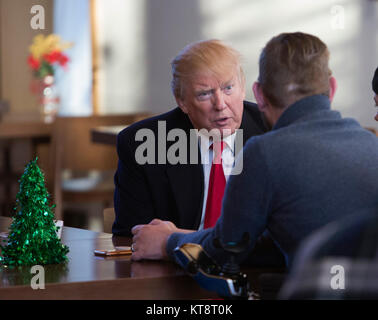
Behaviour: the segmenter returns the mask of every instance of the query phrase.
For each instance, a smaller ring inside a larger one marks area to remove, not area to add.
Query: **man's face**
[[[215,76],[204,73],[198,73],[193,77],[184,85],[183,96],[177,100],[181,109],[188,115],[194,127],[199,130],[204,129],[209,131],[213,129],[218,129],[222,134],[227,135],[234,132],[240,127],[243,113],[243,101],[245,97],[245,90],[240,81],[236,72],[228,78],[230,79],[220,80]]]
[[[376,105],[378,108],[378,94],[375,94],[374,99]],[[375,117],[375,120],[378,121],[378,111]]]

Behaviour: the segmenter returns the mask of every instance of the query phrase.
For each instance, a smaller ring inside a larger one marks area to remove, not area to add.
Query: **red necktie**
[[[224,193],[226,182],[222,164],[222,158],[221,158],[223,149],[226,144],[222,141],[215,141],[212,145],[214,154],[213,161],[210,174],[208,192],[205,215],[204,229],[209,228],[215,226],[216,222],[221,214],[222,201]]]

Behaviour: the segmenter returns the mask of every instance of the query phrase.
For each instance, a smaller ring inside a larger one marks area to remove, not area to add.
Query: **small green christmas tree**
[[[8,237],[8,244],[5,246],[0,246],[3,255],[0,259],[4,265],[12,266],[57,264],[67,261],[66,255],[69,251],[68,247],[62,244],[56,233],[58,229],[55,225],[53,212],[52,210],[56,205],[50,206],[48,201],[49,195],[45,186],[44,176],[37,164],[37,158],[28,163],[20,180],[20,188],[16,198],[16,202],[15,213]]]

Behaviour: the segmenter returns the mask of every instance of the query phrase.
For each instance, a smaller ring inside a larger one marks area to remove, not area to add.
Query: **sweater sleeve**
[[[169,256],[174,258],[173,249],[185,243],[199,243],[207,253],[220,264],[222,264],[227,261],[227,255],[223,250],[216,248],[213,244],[214,239],[218,238],[222,243],[237,242],[241,241],[243,233],[248,232],[250,239],[250,244],[247,250],[237,256],[237,260],[240,264],[253,249],[256,242],[259,237],[264,231],[266,227],[272,199],[272,180],[270,176],[263,151],[259,142],[259,137],[255,137],[250,139],[243,150],[243,154],[239,154],[237,161],[243,161],[243,165],[241,173],[237,175],[231,175],[227,183],[222,208],[222,213],[215,227],[208,229],[188,234],[175,233],[169,237],[166,248]]]

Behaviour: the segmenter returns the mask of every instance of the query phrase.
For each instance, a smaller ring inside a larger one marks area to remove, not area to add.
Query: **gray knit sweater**
[[[207,253],[221,264],[226,260],[226,254],[213,246],[213,239],[218,236],[223,243],[240,240],[243,232],[248,232],[251,238],[251,247],[237,258],[241,263],[252,250],[259,236],[268,229],[277,244],[286,256],[289,265],[298,246],[309,234],[328,223],[352,214],[378,212],[378,138],[360,126],[355,120],[341,117],[339,112],[330,110],[329,98],[320,94],[302,99],[290,106],[281,116],[270,132],[250,139],[243,150],[243,169],[241,174],[232,176],[227,183],[221,217],[214,228],[187,234],[175,233],[168,238],[167,252],[173,258],[173,249],[184,243],[200,243]]]

